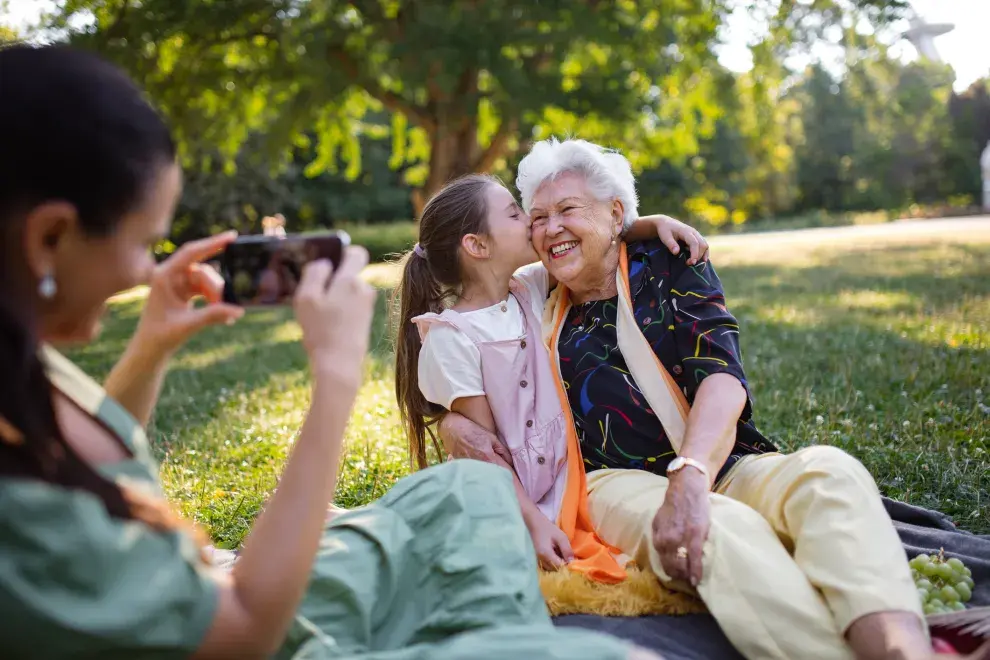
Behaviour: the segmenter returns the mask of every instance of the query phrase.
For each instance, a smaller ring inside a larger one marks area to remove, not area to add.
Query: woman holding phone
[[[312,403],[276,490],[256,523],[231,574],[216,572],[202,557],[203,539],[168,510],[143,428],[152,415],[169,359],[197,330],[237,320],[243,311],[220,301],[222,283],[203,263],[235,239],[229,233],[187,244],[157,267],[148,249],[167,234],[182,182],[169,132],[131,80],[93,55],[61,48],[14,46],[0,51],[0,124],[6,132],[0,160],[0,601],[0,633],[4,657],[197,658],[448,658],[543,657],[551,650],[575,657],[624,658],[639,654],[621,641],[591,633],[553,630],[537,587],[535,558],[506,473],[492,466],[462,460],[405,478],[380,502],[323,522],[334,489],[344,430],[361,378],[376,294],[359,276],[368,253],[351,247],[336,270],[326,261],[312,262],[305,270],[293,301],[313,375]],[[52,348],[53,343],[86,343],[95,338],[108,297],[142,283],[151,283],[146,306],[131,342],[102,388]],[[190,302],[201,295],[213,304],[195,308]]]

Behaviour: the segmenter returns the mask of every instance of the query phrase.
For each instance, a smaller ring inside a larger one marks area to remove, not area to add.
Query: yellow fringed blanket
[[[708,612],[703,603],[693,596],[672,590],[662,585],[652,571],[645,571],[630,565],[626,570],[626,579],[617,584],[607,584],[589,579],[582,574],[571,570],[541,571],[539,577],[541,590],[551,615],[588,614],[607,616],[681,615]]]

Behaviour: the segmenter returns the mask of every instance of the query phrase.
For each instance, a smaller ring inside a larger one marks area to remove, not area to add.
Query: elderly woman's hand
[[[688,583],[695,587],[700,583],[703,573],[703,545],[707,538],[710,527],[710,508],[708,484],[708,477],[697,471],[689,469],[672,475],[664,500],[653,521],[653,543],[658,553],[664,570],[671,579]]]

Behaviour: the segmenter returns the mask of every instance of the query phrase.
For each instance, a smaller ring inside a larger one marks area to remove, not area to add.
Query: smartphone
[[[327,231],[307,234],[292,234],[281,237],[275,236],[251,235],[238,238],[226,248],[219,259],[219,268],[224,281],[224,302],[243,306],[259,306],[282,305],[291,303],[305,265],[312,260],[328,259],[336,269],[342,261],[345,249],[350,243],[350,236],[345,231]]]

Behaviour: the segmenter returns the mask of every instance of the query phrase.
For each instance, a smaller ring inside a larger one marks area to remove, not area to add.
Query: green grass
[[[363,245],[369,252],[370,257],[373,262],[387,261],[394,255],[410,250],[418,239],[418,226],[412,221],[397,221],[396,222],[375,224],[354,224],[342,225],[338,227],[348,232],[354,244]]]
[[[765,244],[758,238],[713,243],[714,259],[733,310],[741,322],[743,354],[756,401],[756,423],[787,451],[817,442],[837,445],[864,461],[886,495],[949,513],[963,529],[990,533],[990,229],[982,235],[957,237],[955,244],[895,233],[850,244],[817,236]],[[201,335],[180,354],[167,381],[152,430],[167,493],[183,512],[205,526],[221,546],[237,546],[272,488],[308,402],[307,370],[298,330],[287,309],[252,313],[234,328],[215,329]],[[378,498],[409,468],[397,417],[382,295],[366,378],[350,425],[336,502],[345,507]],[[139,298],[113,303],[102,340],[70,355],[97,378],[106,375],[138,318]],[[375,282],[389,284],[395,269],[378,266],[374,272]]]

